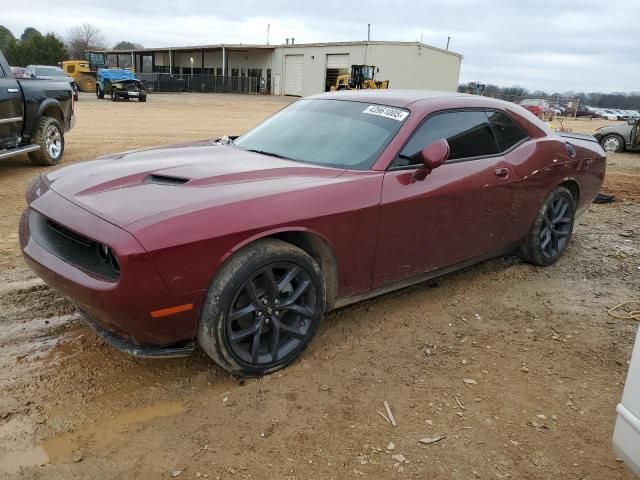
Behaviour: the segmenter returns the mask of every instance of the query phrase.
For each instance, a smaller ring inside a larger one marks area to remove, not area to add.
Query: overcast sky
[[[367,23],[372,23],[372,40],[423,41],[428,44],[443,48],[451,35],[450,49],[464,55],[460,81],[477,81],[507,86],[518,84],[531,90],[564,91],[640,91],[639,9],[638,0],[484,0],[450,0],[430,1],[408,0],[367,1],[317,0],[312,2],[289,0],[234,1],[158,0],[138,0],[131,2],[119,2],[63,0],[21,0],[2,12],[0,21],[17,36],[29,25],[43,32],[52,31],[65,36],[69,27],[84,22],[94,24],[102,30],[110,46],[122,39],[153,47],[224,43],[262,43],[266,42],[267,24],[271,24],[270,43],[284,43],[285,37],[295,37],[296,42],[366,40]]]

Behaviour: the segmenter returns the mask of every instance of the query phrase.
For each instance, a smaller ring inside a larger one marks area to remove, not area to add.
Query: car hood
[[[120,227],[157,215],[172,212],[191,211],[278,194],[310,186],[330,183],[345,171],[340,169],[317,166],[286,160],[207,142],[129,152],[103,157],[56,170],[45,175],[44,180],[52,190],[82,208]]]
[[[633,126],[626,124],[624,125],[616,125],[604,126],[597,129],[595,133],[601,136],[605,134],[614,133],[620,134],[620,135],[624,136],[627,141],[630,137]]]
[[[70,77],[65,75],[60,75],[62,76],[37,76],[36,78],[40,80],[48,80],[65,81],[70,82],[74,81],[74,79]]]

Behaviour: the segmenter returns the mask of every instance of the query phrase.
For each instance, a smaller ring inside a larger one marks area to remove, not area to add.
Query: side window
[[[490,111],[486,113],[492,126],[501,152],[508,150],[516,144],[529,137],[528,136],[521,127],[514,122],[510,117],[503,113],[495,111]]]
[[[427,119],[415,132],[400,154],[395,166],[407,166],[421,163],[420,151],[434,141],[443,138],[447,140],[451,151],[449,159],[454,160],[480,156],[490,155],[498,153],[498,146],[485,111],[455,111],[437,114]]]

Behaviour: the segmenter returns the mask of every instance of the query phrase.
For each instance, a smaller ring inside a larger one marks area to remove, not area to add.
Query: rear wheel
[[[32,136],[32,143],[40,146],[39,150],[29,153],[30,160],[33,164],[41,166],[50,166],[58,164],[62,159],[64,151],[64,132],[60,124],[55,118],[51,117],[43,116],[39,121]]]
[[[522,244],[520,255],[524,260],[535,265],[546,266],[553,264],[558,260],[568,245],[573,229],[575,213],[575,200],[569,190],[563,187],[557,187],[547,196],[529,233]]]
[[[325,311],[325,283],[318,264],[306,253],[293,245],[274,239],[264,239],[238,252],[222,266],[210,287],[202,310],[197,333],[198,342],[208,355],[224,369],[236,375],[251,376],[266,374],[285,367],[299,356],[317,331]]]
[[[81,91],[90,93],[95,91],[96,85],[96,81],[95,77],[89,74],[81,74],[79,79],[78,86]]]
[[[623,138],[616,134],[608,134],[601,140],[601,144],[604,150],[608,152],[614,152],[619,153],[624,151],[625,147]]]
[[[105,95],[104,91],[100,89],[100,86],[98,85],[96,85],[96,95],[98,99],[103,99]]]

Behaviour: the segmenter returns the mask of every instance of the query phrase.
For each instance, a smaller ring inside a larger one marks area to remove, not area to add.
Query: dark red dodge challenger
[[[50,285],[72,299],[87,320],[108,343],[135,355],[157,357],[189,355],[197,342],[220,366],[237,375],[259,375],[279,369],[298,357],[318,329],[326,311],[447,273],[486,259],[517,250],[525,261],[538,265],[552,265],[562,254],[570,239],[575,217],[585,211],[603,184],[606,154],[592,136],[555,133],[521,106],[482,97],[440,92],[387,91],[338,92],[310,97],[294,103],[240,137],[114,155],[52,171],[37,178],[26,192],[29,206],[21,220],[20,237],[26,262]]]

